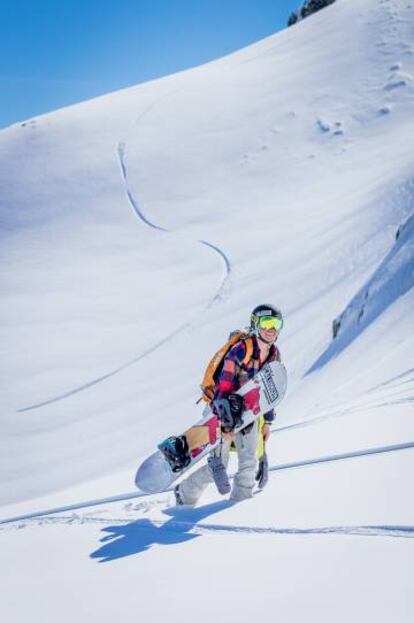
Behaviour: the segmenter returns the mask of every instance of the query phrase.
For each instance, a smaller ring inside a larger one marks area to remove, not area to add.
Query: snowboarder
[[[232,431],[243,408],[243,402],[239,395],[234,393],[245,383],[254,377],[257,372],[268,362],[276,360],[280,361],[280,353],[275,343],[283,326],[283,318],[281,312],[272,305],[263,304],[256,306],[251,315],[249,335],[235,344],[224,358],[214,389],[213,410],[218,414],[222,424],[222,441],[208,458],[208,463],[193,473],[174,488],[177,505],[189,504],[194,506],[209,483],[215,482],[221,494],[231,490],[226,471],[229,458],[230,444],[234,443],[238,456],[238,470],[235,476],[230,497],[232,501],[239,501],[252,497],[255,482],[256,458],[259,430],[258,422],[255,422],[236,434]],[[273,409],[264,415],[264,423],[260,430],[265,442],[270,435],[270,425],[275,416]],[[252,340],[249,345],[250,357],[246,362],[247,340]],[[225,412],[226,418],[220,417]]]

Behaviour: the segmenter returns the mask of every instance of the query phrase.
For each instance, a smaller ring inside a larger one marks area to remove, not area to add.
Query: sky
[[[0,128],[68,105],[210,61],[257,41],[285,27],[289,14],[301,4],[300,0],[193,0],[109,0],[105,3],[100,0],[0,0]]]

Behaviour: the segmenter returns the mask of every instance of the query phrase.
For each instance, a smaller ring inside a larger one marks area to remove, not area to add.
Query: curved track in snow
[[[334,455],[327,455],[322,457],[277,465],[268,467],[270,472],[274,472],[279,471],[344,460],[405,450],[414,448],[414,440],[409,442],[387,446],[376,447],[345,453]],[[70,511],[76,511],[81,509],[140,498],[148,498],[158,494],[154,494],[131,492],[94,500],[90,500],[74,504],[36,512],[4,519],[0,519],[0,525],[11,524],[18,522],[43,518],[52,515]],[[124,523],[128,518],[120,520]],[[172,491],[172,488],[166,491]]]
[[[157,230],[165,232],[169,232],[170,230],[157,225],[148,220],[145,216],[140,207],[138,202],[135,198],[130,188],[128,180],[127,169],[125,162],[125,142],[119,142],[118,144],[117,151],[123,182],[128,199],[131,206],[133,210],[137,216],[142,222],[148,226]]]
[[[18,414],[38,409],[71,397],[100,383],[116,375],[140,361],[174,338],[179,334],[192,327],[193,322],[189,321],[182,324],[170,333],[143,352],[125,363],[107,372],[62,393],[36,403],[17,409]],[[138,201],[130,187],[125,159],[125,142],[119,142],[117,146],[117,154],[123,183],[129,203],[137,217],[148,227],[173,235],[175,230],[169,230],[150,221],[143,212]],[[224,270],[222,281],[218,289],[205,306],[201,313],[207,312],[215,303],[223,300],[229,281],[232,270],[231,262],[225,252],[217,246],[205,240],[197,240],[201,244],[208,247],[218,255],[223,264]],[[154,106],[157,102],[153,102],[136,121],[137,124]]]
[[[165,228],[152,222],[147,218],[142,210],[138,201],[131,189],[128,178],[128,172],[125,157],[125,143],[119,142],[117,152],[126,194],[130,204],[134,212],[141,221],[148,226],[157,230],[173,235],[175,230]],[[224,266],[224,274],[220,285],[216,293],[204,309],[208,309],[215,301],[220,300],[231,274],[232,268],[230,260],[223,250],[217,246],[205,240],[197,240],[197,242],[213,250],[218,255]]]

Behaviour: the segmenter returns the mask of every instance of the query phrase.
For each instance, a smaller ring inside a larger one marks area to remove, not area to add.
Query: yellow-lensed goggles
[[[283,325],[283,319],[279,317],[273,316],[263,316],[259,318],[259,327],[265,330],[269,330],[274,329],[278,332],[282,329]]]

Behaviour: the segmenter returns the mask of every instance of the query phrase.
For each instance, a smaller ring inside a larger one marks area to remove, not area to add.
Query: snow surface
[[[244,621],[271,616],[287,623],[305,621],[413,621],[414,611],[414,504],[412,494],[414,447],[413,217],[414,209],[414,6],[411,0],[340,0],[289,29],[213,63],[16,124],[0,132],[0,171],[2,296],[1,327],[2,368],[0,462],[1,621],[110,621],[123,616],[155,621]],[[198,385],[207,359],[231,329],[244,327],[254,304],[271,301],[283,309],[287,321],[279,342],[289,376],[289,393],[279,409],[268,451],[272,470],[268,486],[251,500],[232,506],[210,488],[196,509],[173,509],[171,492],[146,497],[133,489],[134,470],[163,437],[180,431],[198,417]],[[332,340],[332,322],[342,320],[337,337]]]

